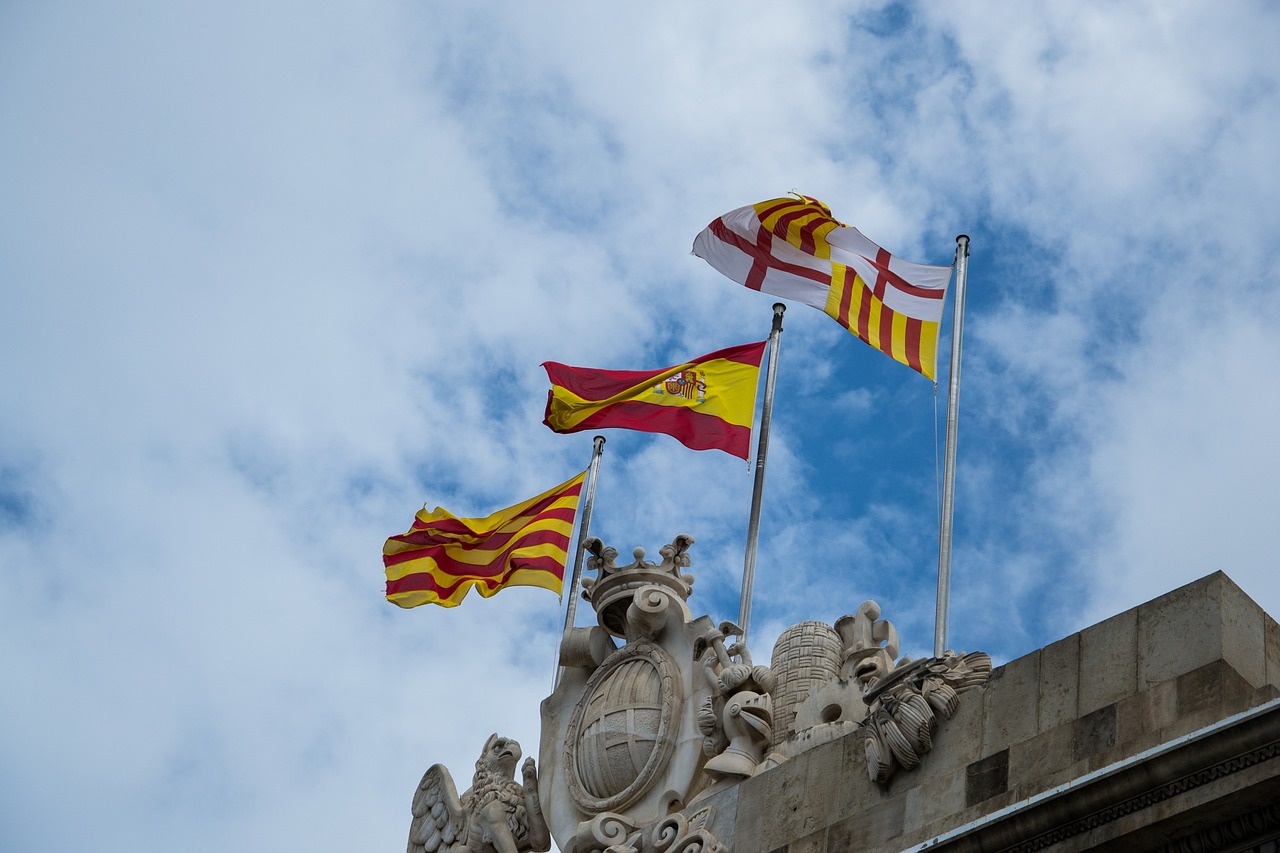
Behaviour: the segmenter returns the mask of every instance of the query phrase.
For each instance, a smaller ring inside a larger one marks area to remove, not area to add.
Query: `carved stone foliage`
[[[489,738],[477,763],[472,786],[459,798],[449,770],[439,763],[430,767],[420,781],[412,803],[412,819],[406,853],[518,853],[550,850],[550,835],[540,804],[537,789],[538,780],[533,758],[526,759],[522,768],[523,784],[510,779],[521,756],[520,744],[495,734]]]
[[[950,719],[959,707],[959,693],[986,682],[991,672],[991,658],[985,653],[977,652],[961,656],[951,653],[941,658],[924,659],[893,670],[873,683],[864,698],[870,708],[863,726],[868,775],[875,782],[883,783],[889,780],[898,767],[909,770],[919,766],[923,755],[932,749],[933,736],[940,720]]]
[[[641,826],[621,814],[605,813],[580,826],[575,841],[578,853],[731,853],[730,849],[719,842],[709,828],[712,809],[707,808],[695,811],[689,818],[679,812]]]

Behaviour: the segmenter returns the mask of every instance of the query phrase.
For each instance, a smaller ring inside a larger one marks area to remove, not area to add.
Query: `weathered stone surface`
[[[975,691],[964,697],[957,712],[946,725],[942,725],[934,736],[934,747],[929,757],[928,772],[930,776],[940,776],[958,773],[962,775],[968,765],[982,757],[982,733],[985,709],[984,692]]]
[[[1117,742],[1131,753],[1137,752],[1160,741],[1164,736],[1164,732],[1177,721],[1177,688],[1175,680],[1153,686],[1149,689],[1123,699],[1116,703],[1117,715]]]
[[[1267,683],[1280,687],[1280,624],[1269,615],[1264,614],[1265,630]]]
[[[1077,717],[1079,712],[1080,656],[1080,634],[1074,634],[1040,649],[1038,732],[1043,733]]]
[[[1130,610],[997,669],[985,687],[972,691],[947,726],[939,727],[928,762],[880,787],[852,779],[862,770],[856,736],[846,737],[839,751],[811,751],[805,771],[784,764],[752,780],[766,794],[758,801],[771,810],[769,817],[739,812],[738,833],[750,823],[764,833],[760,847],[752,840],[738,853],[765,853],[774,849],[888,852],[915,849],[943,833],[963,829],[967,833],[939,846],[949,850],[1020,849],[1086,850],[1094,840],[1103,840],[1114,850],[1138,849],[1124,844],[1134,828],[1172,819],[1188,801],[1211,803],[1214,790],[1259,792],[1274,783],[1280,797],[1280,753],[1268,769],[1241,768],[1240,762],[1267,761],[1268,749],[1250,743],[1248,756],[1237,761],[1235,745],[1221,746],[1223,761],[1191,776],[1162,777],[1165,758],[1146,758],[1140,767],[1126,769],[1132,756],[1171,747],[1182,756],[1174,767],[1195,767],[1198,742],[1178,738],[1280,695],[1274,686],[1255,687],[1227,658],[1243,661],[1256,654],[1255,670],[1269,677],[1280,664],[1280,629],[1249,602],[1240,600],[1224,577],[1211,576],[1162,600]],[[1037,825],[1022,813],[1045,816],[1044,832],[1061,825],[1069,835],[1060,843],[1040,840],[1020,846],[1020,827]],[[1217,639],[1199,637],[1186,642],[1187,656],[1154,649],[1155,641],[1172,642],[1193,628],[1217,633]],[[1081,814],[1025,805],[1048,794],[1047,804],[1069,795],[1089,804]],[[966,840],[993,813],[1011,835],[981,831],[982,844]],[[846,794],[836,795],[825,781],[843,767]],[[1115,772],[1131,787],[1115,789],[1130,800],[1108,801]],[[1191,785],[1195,796],[1164,794],[1148,802],[1144,790],[1175,791]],[[807,787],[810,797],[801,802],[790,796],[790,786]],[[825,813],[811,821],[801,818],[796,809]],[[779,783],[763,784],[772,773],[781,775]],[[1196,660],[1214,649],[1212,661]],[[1139,636],[1146,656],[1140,665]],[[1081,783],[1090,793],[1076,797]],[[1152,683],[1156,672],[1168,677]],[[770,831],[776,821],[784,830]]]
[[[807,752],[808,764],[804,779],[804,785],[808,794],[804,808],[831,816],[847,813],[853,809],[856,786],[852,784],[833,784],[833,780],[848,779],[848,772],[861,770],[857,765],[851,766],[843,740],[823,745]],[[856,742],[856,738],[847,740]]]
[[[1116,727],[1117,717],[1115,704],[1111,704],[1082,717],[1072,723],[1072,756],[1074,760],[1079,761],[1110,749],[1116,745]]]
[[[1254,688],[1267,682],[1265,613],[1220,571],[1138,607],[1139,629],[1139,687],[1143,689],[1217,660],[1223,660],[1235,669]]]
[[[1132,609],[1086,629],[1080,633],[1080,671],[1078,713],[1086,714],[1137,692],[1137,609]]]
[[[1075,720],[1058,726],[1031,739],[1009,747],[1008,772],[1008,787],[1023,795],[1036,788],[1051,774],[1073,763],[1072,748],[1075,735]]]
[[[762,813],[758,836],[764,849],[771,849],[790,840],[812,833],[830,822],[828,815],[809,810],[806,805],[808,794],[804,783],[812,753],[807,752],[779,767],[783,772],[765,773],[748,781],[761,780],[764,784],[759,807]]]
[[[936,824],[950,816],[957,815],[966,808],[966,788],[967,774],[962,771],[943,774],[930,774],[925,777],[924,782],[905,793],[904,832],[913,833],[925,827]]]
[[[1220,592],[1220,615],[1222,630],[1222,659],[1235,669],[1251,687],[1257,687],[1267,683],[1266,651],[1266,613],[1251,599],[1225,574],[1218,572],[1215,576],[1218,581]]]
[[[787,853],[826,853],[828,837],[827,831],[825,828],[800,839],[786,846]]]
[[[1253,692],[1253,686],[1225,661],[1219,660],[1178,676],[1176,680],[1176,694],[1179,717],[1192,717],[1208,713],[1216,717],[1225,716],[1243,707],[1245,701]]]
[[[1171,840],[1192,824],[1170,823],[1193,802],[1211,816],[1223,797],[1251,796],[1245,807],[1254,808],[1264,794],[1280,797],[1280,700],[1280,641],[1280,627],[1223,575],[1217,573],[1013,661],[994,671],[985,685],[970,687],[950,717],[933,732],[926,760],[877,784],[867,778],[866,727],[846,719],[835,729],[818,713],[804,725],[809,732],[830,732],[832,737],[790,738],[749,777],[727,787],[705,787],[688,809],[708,808],[707,828],[734,853],[829,853],[855,851],[886,853],[911,849],[984,850],[1083,850],[1102,842],[1111,850],[1148,849],[1127,845],[1131,838]],[[846,617],[840,670],[826,681],[850,695],[864,659],[851,652]],[[1235,740],[1234,729],[1215,729],[1216,723],[1248,709],[1259,709],[1248,740]],[[803,642],[782,644],[782,666],[807,674]],[[914,675],[908,662],[883,691],[862,687],[871,707]],[[897,668],[885,646],[878,675],[865,681],[870,686]],[[1171,826],[1169,838],[1141,834],[1155,824]],[[814,626],[802,640],[831,636]],[[1198,814],[1196,827],[1211,826]],[[831,671],[828,653],[820,669]]]
[[[777,844],[772,847],[763,847],[764,828],[773,804],[768,795],[770,783],[777,784],[790,777],[792,769],[789,762],[768,772],[744,781],[738,785],[738,807],[733,837],[735,853],[759,853],[776,848]]]
[[[965,806],[972,806],[985,801],[1008,790],[1008,780],[1009,750],[1005,749],[971,764],[966,773]]]
[[[994,671],[983,695],[984,710],[982,753],[988,755],[1036,735],[1038,728],[1037,714],[1040,679],[1040,655],[1038,651],[1017,659]]]
[[[900,837],[903,833],[905,813],[905,797],[897,796],[886,800],[871,808],[866,814],[866,844],[871,845],[884,844]]]

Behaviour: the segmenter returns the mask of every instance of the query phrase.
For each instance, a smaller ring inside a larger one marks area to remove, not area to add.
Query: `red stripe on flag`
[[[469,541],[461,541],[452,534],[442,530],[451,519],[444,519],[438,526],[434,523],[425,529],[415,530],[403,535],[391,536],[390,540],[417,547],[394,555],[394,562],[403,562],[402,555],[415,554],[425,549],[435,547],[446,547],[460,551],[480,550],[493,551],[504,547],[514,538],[521,536],[528,526],[537,521],[551,519],[572,523],[577,511],[572,507],[561,507],[546,510],[518,521],[514,520],[505,526],[519,525],[519,529],[508,532],[500,532],[487,535],[474,533],[465,535]],[[565,495],[574,494],[566,491]]]
[[[562,388],[585,400],[593,401],[607,399],[642,384],[657,383],[659,377],[682,365],[651,371],[616,370],[576,367],[548,361],[543,363],[552,385]],[[718,360],[729,361],[759,367],[762,362],[766,341],[728,347],[700,357],[686,363],[695,366]]]
[[[718,417],[695,411],[688,408],[659,405],[638,401],[623,401],[595,412],[574,427],[563,432],[576,432],[602,428],[622,428],[654,433],[665,433],[675,438],[687,447],[696,450],[719,449],[745,460],[749,458],[749,450],[751,430],[745,426],[731,424]]]
[[[461,550],[454,546],[434,546],[415,549],[392,555],[384,555],[384,566],[388,568],[406,562],[429,557],[435,560],[441,570],[451,575],[495,578],[510,570],[508,563],[513,552],[523,548],[541,545],[552,545],[567,552],[570,539],[569,535],[551,530],[534,530],[505,543],[503,549],[497,552],[489,563],[477,565],[460,561],[450,556],[450,552]]]
[[[886,285],[890,284],[901,292],[922,298],[941,299],[945,298],[945,289],[936,289],[924,288],[911,284],[889,268],[891,256],[887,250],[880,248],[875,259],[861,256],[878,269],[875,285],[876,296],[883,298]]]
[[[895,314],[891,309],[882,304],[880,308],[879,339],[879,349],[892,357],[893,347],[893,321]]]
[[[920,346],[922,330],[922,323],[920,319],[908,317],[906,322],[905,337],[905,352],[908,365],[918,372],[923,372],[920,357]]]
[[[799,202],[794,202],[794,208],[778,217],[772,228],[773,235],[788,242],[788,233],[791,223],[798,219],[808,215],[812,212],[812,207]],[[801,227],[799,249],[807,254],[814,255],[814,242],[812,234],[814,228],[821,223],[820,219]]]
[[[869,326],[871,303],[873,296],[871,289],[864,284],[859,307],[857,322],[857,329],[856,333],[861,340],[869,342]]]
[[[810,254],[815,254],[816,240],[814,236],[815,231],[832,220],[821,217],[815,217],[805,224],[801,230],[802,250]]]
[[[482,536],[486,533],[468,525],[466,521],[482,521],[486,519],[470,519],[448,518],[437,520],[425,521],[415,516],[410,532],[401,536],[408,536],[429,528],[447,537],[471,537]],[[503,526],[519,523],[523,519],[531,519],[550,507],[563,497],[580,495],[583,483],[577,482],[565,489],[546,496],[520,513],[511,517]],[[402,537],[390,537],[397,539]]]
[[[795,199],[784,198],[776,200],[778,202],[762,210],[756,212],[757,217],[762,222],[780,211],[786,210],[805,203]]]
[[[716,238],[748,255],[755,261],[767,267],[808,279],[830,287],[830,275],[813,269],[781,261],[765,250],[729,229],[721,217],[710,223],[709,229]]]
[[[455,583],[444,585],[440,584],[429,572],[409,574],[395,581],[387,581],[385,596],[389,598],[393,595],[401,593],[423,591],[433,593],[442,600],[452,598],[460,587],[466,584],[475,585],[479,593],[485,596],[494,594],[505,586],[507,582],[506,577],[493,579],[470,577],[459,577]],[[512,574],[516,571],[542,571],[562,582],[565,568],[552,557],[531,557],[519,559],[518,563],[512,567]]]
[[[762,223],[758,230],[756,247],[757,251],[753,258],[752,265],[744,282],[744,286],[757,291],[761,291],[768,268],[768,263],[767,259],[772,257],[772,244],[773,236]]]
[[[878,250],[876,260],[871,263],[877,267],[877,275],[873,290],[875,296],[883,302],[886,288],[889,280],[887,264],[890,259],[890,255],[884,248]]]
[[[847,329],[850,328],[850,308],[854,291],[858,286],[858,280],[856,274],[852,269],[846,267],[843,279],[843,289],[840,295],[839,315],[836,319],[840,325]]]

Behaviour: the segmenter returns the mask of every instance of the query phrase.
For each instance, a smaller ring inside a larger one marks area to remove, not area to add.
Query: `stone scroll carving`
[[[922,756],[932,749],[933,737],[940,720],[949,720],[959,708],[960,692],[985,684],[991,673],[991,659],[986,653],[978,652],[964,655],[948,652],[942,657],[913,661],[907,657],[895,662],[898,652],[898,635],[890,622],[881,619],[879,606],[870,600],[863,604],[854,616],[842,618],[835,627],[845,642],[846,668],[862,687],[868,710],[862,725],[868,776],[876,783],[886,783],[899,767],[910,770],[920,765]]]
[[[550,850],[551,837],[538,799],[536,767],[531,757],[522,766],[523,785],[511,778],[521,756],[519,743],[494,733],[489,739],[476,765],[472,786],[459,798],[449,770],[439,763],[426,771],[415,793],[412,806],[413,816],[406,853],[519,853]]]
[[[605,813],[580,826],[575,841],[574,853],[731,853],[730,849],[721,843],[709,829],[712,813],[710,807],[694,811],[690,817],[678,812],[641,826],[620,814]]]

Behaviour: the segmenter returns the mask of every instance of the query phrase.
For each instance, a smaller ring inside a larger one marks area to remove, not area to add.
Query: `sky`
[[[1273,534],[1280,504],[1277,241],[1280,230],[1280,9],[1266,2],[886,3],[76,3],[0,4],[0,719],[0,848],[17,851],[400,850],[420,774],[442,761],[464,787],[488,734],[501,731],[537,754],[539,701],[550,691],[565,605],[545,589],[513,589],[457,607],[402,610],[384,601],[380,547],[424,505],[480,517],[545,490],[588,466],[592,434],[555,435],[542,425],[547,360],[601,368],[656,369],[768,335],[773,299],[730,282],[689,252],[696,233],[731,208],[801,191],[902,258],[948,265],[960,233],[971,237],[961,388],[948,646],[1007,661],[1219,569],[1272,614],[1280,614]],[[795,302],[785,313],[751,616],[751,647],[758,663],[788,624],[834,619],[875,598],[913,657],[932,653],[938,546],[938,475],[948,391],[869,348],[819,312]],[[608,430],[591,531],[624,555],[692,534],[693,613],[736,619],[752,477],[749,465],[720,451],[692,452],[667,436]]]

